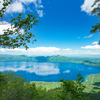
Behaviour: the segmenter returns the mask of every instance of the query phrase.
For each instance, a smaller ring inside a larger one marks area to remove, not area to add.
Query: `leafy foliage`
[[[37,40],[35,39],[31,41],[30,39],[36,36],[31,32],[29,31],[33,26],[34,25],[38,25],[36,24],[41,23],[37,18],[37,17],[36,15],[27,13],[27,15],[22,14],[24,13],[19,13],[19,14],[16,18],[12,18],[11,16],[10,20],[11,18],[10,22],[11,26],[10,30],[9,28],[4,30],[4,34],[0,35],[0,46],[4,48],[8,47],[9,48],[14,48],[12,49],[17,48],[21,46],[24,46],[26,49],[27,51],[28,47],[26,43],[31,43],[29,42],[35,43],[33,42]],[[3,8],[0,10],[0,14],[1,22],[3,21],[3,18],[7,9],[7,8],[10,4],[11,6],[12,0],[8,1],[10,0],[4,0],[3,4]],[[23,34],[21,31],[22,29],[24,32]],[[10,36],[12,35],[13,37]]]
[[[19,75],[12,72],[6,71],[5,73],[0,76],[5,76],[5,79],[7,84],[5,84],[5,85],[2,89],[0,93],[0,100],[99,100],[100,96],[100,92],[99,91],[97,92],[90,92],[86,95],[83,95],[87,93],[84,92],[85,86],[87,86],[86,88],[90,87],[90,84],[96,85],[94,86],[99,86],[100,84],[99,74],[97,75],[90,75],[87,79],[87,80],[86,84],[83,85],[83,81],[81,81],[83,78],[80,73],[76,75],[78,76],[77,77],[76,81],[68,80],[64,81],[63,79],[60,80],[62,81],[56,84],[63,84],[60,87],[52,89],[52,88],[47,91],[47,89],[41,86],[41,84],[37,87],[36,83],[30,82],[25,82],[25,79],[21,76],[23,75]],[[93,82],[91,83],[91,82],[90,78],[94,76]],[[89,86],[85,85],[89,82]],[[52,84],[52,82],[50,83],[49,81],[49,84]],[[94,82],[97,81],[99,82]],[[0,86],[1,88],[1,84]],[[46,85],[46,82],[45,83]]]
[[[25,90],[24,86],[25,80],[21,75],[18,75],[12,72],[6,71],[5,71],[4,75],[6,75],[5,79],[7,83],[7,84],[3,86],[1,94],[1,99],[0,100],[19,100],[17,99],[21,100],[22,97]]]
[[[34,83],[31,84],[30,83],[26,90],[24,94],[23,93],[24,97],[24,100],[39,100],[37,99],[38,97],[38,90],[37,92],[36,87]]]
[[[3,75],[0,71],[0,96],[2,92],[2,91],[5,86],[7,82],[5,78],[6,76],[7,75]]]
[[[81,74],[79,74],[81,73],[77,74],[77,78],[76,81],[74,81],[66,79],[66,81],[63,80],[65,79],[61,79],[60,82],[63,82],[62,87],[63,87],[63,91],[66,95],[70,95],[73,100],[75,98],[80,99],[84,97],[84,95],[83,91],[85,87],[82,83],[84,82],[80,80],[84,79],[83,78]],[[64,98],[66,97],[62,96],[64,100]]]
[[[3,75],[0,71],[0,85],[5,84],[6,84],[6,80],[5,79],[6,75]]]
[[[100,19],[100,0],[95,0],[92,6],[90,7],[93,7],[98,3],[97,7],[94,8],[91,13],[92,15],[95,14],[96,14],[97,19],[99,17]],[[92,26],[92,30],[90,31],[91,35],[92,33],[96,33],[100,32],[100,23],[98,23],[94,26]],[[100,40],[99,43],[100,45]]]
[[[3,6],[0,11],[0,18],[3,19],[3,16],[5,15],[5,11],[8,9],[6,9],[8,5],[9,6],[12,2],[12,0],[3,0]],[[1,3],[1,2],[0,1],[0,3]]]

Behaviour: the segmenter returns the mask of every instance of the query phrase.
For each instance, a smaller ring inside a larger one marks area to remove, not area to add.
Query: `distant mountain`
[[[100,67],[100,58],[91,57],[93,58],[87,57],[69,57],[57,55],[58,56],[33,56],[19,55],[0,55],[0,61],[31,61],[46,62],[65,62],[80,63],[81,64],[93,66]]]

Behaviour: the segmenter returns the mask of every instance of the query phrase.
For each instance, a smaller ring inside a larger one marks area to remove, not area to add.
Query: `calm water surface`
[[[98,67],[89,66],[76,63],[59,63],[61,62],[56,63],[52,62],[54,63],[42,62],[24,62],[20,61],[22,62],[17,61],[9,62],[11,61],[7,62],[9,61],[5,62],[0,62],[0,72],[2,72],[2,73],[7,70],[12,71],[19,74],[22,74],[23,76],[26,80],[27,81],[41,81],[54,82],[52,81],[59,82],[60,80],[60,79],[64,78],[65,81],[67,79],[76,80],[77,76],[78,73],[82,73],[81,74],[84,78],[84,82],[85,80],[86,79],[88,75],[92,74],[96,74],[100,73],[100,68]]]

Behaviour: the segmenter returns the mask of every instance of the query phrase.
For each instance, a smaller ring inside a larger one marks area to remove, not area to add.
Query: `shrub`
[[[80,80],[84,79],[83,78],[81,74],[79,74],[81,73],[77,74],[77,78],[76,81],[66,79],[66,81],[63,80],[65,79],[61,79],[60,82],[62,82],[61,87],[63,88],[62,93],[62,99],[64,99],[64,100],[69,97],[72,97],[68,100],[72,99],[76,99],[74,98],[78,99],[82,99],[84,97],[85,93],[83,93],[83,91],[85,87],[82,83],[84,82]]]

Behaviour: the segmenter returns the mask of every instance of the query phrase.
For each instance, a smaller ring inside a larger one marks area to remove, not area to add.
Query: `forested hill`
[[[100,67],[100,58],[82,58],[80,57],[81,58],[77,57],[76,58],[74,57],[69,57],[57,55],[58,56],[45,56],[47,57],[43,56],[33,56],[19,55],[0,55],[0,61],[30,61],[45,62],[67,62],[80,63],[81,64],[93,66]]]

